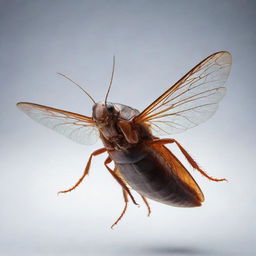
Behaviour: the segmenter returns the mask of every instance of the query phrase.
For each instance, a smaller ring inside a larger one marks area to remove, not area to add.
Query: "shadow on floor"
[[[195,255],[199,256],[210,255],[214,255],[214,252],[211,252],[204,249],[190,247],[174,246],[160,246],[156,247],[153,247],[141,248],[140,253],[144,255],[160,255],[158,256],[164,255],[162,256],[168,255],[173,256],[175,255],[180,256],[184,255],[191,256]]]

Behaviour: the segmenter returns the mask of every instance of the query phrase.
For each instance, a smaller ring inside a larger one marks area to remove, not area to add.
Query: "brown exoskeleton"
[[[106,102],[111,87],[114,73],[114,61],[110,84],[104,102],[96,103],[92,97],[77,84],[64,75],[62,75],[77,85],[90,97],[94,104],[91,117],[32,103],[21,102],[16,105],[33,119],[50,128],[82,144],[91,144],[99,136],[103,143],[104,147],[93,152],[90,156],[83,175],[72,188],[58,192],[63,193],[72,191],[80,184],[89,171],[92,157],[107,152],[108,156],[104,164],[110,173],[122,187],[125,204],[123,211],[112,227],[121,219],[126,210],[129,196],[134,204],[137,204],[130,190],[130,187],[140,194],[148,209],[150,215],[150,208],[146,197],[168,205],[183,207],[199,207],[204,200],[204,195],[195,181],[183,165],[165,145],[169,143],[175,143],[179,148],[193,168],[209,179],[215,181],[222,181],[226,179],[216,179],[209,176],[203,171],[183,147],[174,139],[166,138],[161,140],[158,136],[173,134],[193,127],[209,119],[217,109],[218,103],[224,95],[226,90],[224,84],[229,74],[232,60],[230,52],[222,51],[211,55],[196,66],[151,104],[142,112],[128,106],[116,103]],[[115,166],[113,170],[108,165],[112,160]]]

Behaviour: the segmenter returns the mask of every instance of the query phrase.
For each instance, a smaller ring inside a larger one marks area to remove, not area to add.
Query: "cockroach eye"
[[[113,113],[114,111],[114,106],[111,104],[107,104],[106,108],[109,113]]]

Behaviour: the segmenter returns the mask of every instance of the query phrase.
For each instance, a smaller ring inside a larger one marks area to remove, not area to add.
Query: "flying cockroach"
[[[175,143],[192,167],[197,170],[208,179],[214,181],[221,181],[226,180],[213,178],[206,174],[177,140],[168,138],[159,139],[159,136],[168,135],[181,132],[197,125],[209,119],[218,108],[218,103],[223,97],[226,91],[224,85],[230,72],[232,60],[231,54],[225,50],[211,55],[197,65],[151,104],[141,113],[136,109],[122,104],[108,102],[107,100],[113,79],[115,67],[115,58],[113,58],[113,65],[110,83],[104,101],[98,103],[81,87],[67,76],[60,74],[75,84],[87,94],[93,102],[92,117],[82,115],[33,103],[21,102],[16,105],[34,120],[58,132],[79,143],[88,145],[94,143],[99,136],[105,146],[91,153],[83,174],[74,186],[58,193],[67,193],[78,187],[88,173],[90,168],[92,157],[107,152],[107,157],[104,164],[109,172],[122,188],[125,205],[121,215],[112,226],[116,225],[123,216],[127,208],[129,196],[133,203],[137,204],[130,190],[131,188],[139,193],[148,208],[148,216],[151,211],[146,198],[151,199],[169,205],[179,207],[198,207],[204,200],[204,195],[195,181],[183,165],[177,158],[165,145],[171,143]],[[113,161],[115,166],[112,170],[109,165]]]

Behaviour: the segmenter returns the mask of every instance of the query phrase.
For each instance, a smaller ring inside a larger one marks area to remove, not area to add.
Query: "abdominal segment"
[[[125,163],[124,158],[121,163],[116,162],[116,166],[128,184],[135,190],[140,194],[146,197],[165,204],[180,207],[193,207],[201,205],[201,201],[196,192],[179,178],[172,169],[171,165],[167,162],[160,153],[151,149],[145,149],[141,157],[137,154],[135,162],[127,161],[129,163]]]

